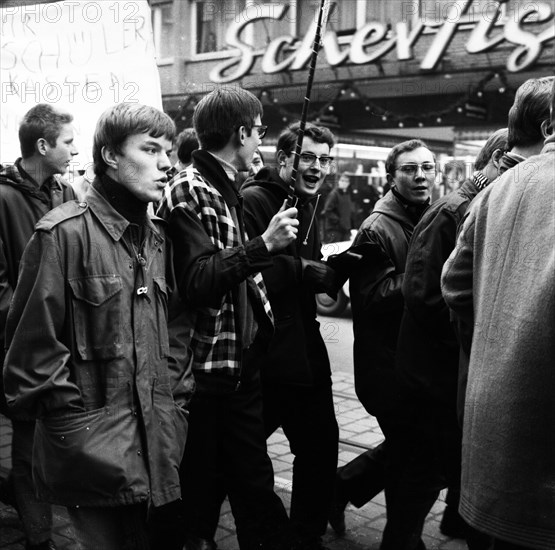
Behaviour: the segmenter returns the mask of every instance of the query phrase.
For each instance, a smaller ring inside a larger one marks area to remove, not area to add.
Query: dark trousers
[[[414,550],[424,547],[420,539],[426,517],[443,488],[460,483],[461,453],[461,443],[462,435],[457,420],[455,408],[451,408],[424,398],[413,398],[407,400],[393,412],[378,417],[378,421],[386,438],[387,446],[386,477],[385,489],[387,516],[387,522],[383,535],[381,550]],[[466,540],[472,550],[484,550],[490,547],[490,539],[473,532]]]
[[[281,501],[274,491],[273,467],[267,452],[262,412],[262,402],[259,373],[255,372],[245,373],[239,388],[224,394],[211,395],[200,391],[194,396],[190,405],[189,431],[181,472],[182,496],[188,535],[205,539],[212,539],[218,523],[221,502],[227,493],[229,498],[241,550],[253,548],[288,548],[290,543],[290,529],[287,514]]]
[[[337,471],[336,486],[338,500],[350,502],[355,506],[359,508],[363,506],[371,500],[385,488],[385,472],[387,456],[386,442],[385,441],[375,447],[368,450],[356,457]]]
[[[328,514],[333,495],[335,475],[337,467],[339,430],[335,414],[331,384],[314,387],[286,385],[263,379],[264,422],[267,436],[271,435],[280,425],[289,442],[291,451],[294,456],[293,467],[293,478],[290,517],[297,539],[306,540],[319,538],[326,531]]]
[[[52,512],[51,505],[37,499],[32,478],[32,454],[34,435],[35,421],[28,421],[12,420],[13,429],[12,442],[12,475],[14,491],[19,513],[27,541],[31,544],[39,544],[51,538],[52,520]]]
[[[68,514],[71,524],[76,550],[150,550],[146,527],[147,511],[146,503],[126,506],[112,507],[68,507]]]

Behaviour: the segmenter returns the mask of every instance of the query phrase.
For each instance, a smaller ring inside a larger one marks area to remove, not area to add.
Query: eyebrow
[[[154,147],[158,149],[162,149],[163,148],[161,144],[156,141],[148,140],[146,141],[145,141],[143,145],[145,146],[149,146]]]

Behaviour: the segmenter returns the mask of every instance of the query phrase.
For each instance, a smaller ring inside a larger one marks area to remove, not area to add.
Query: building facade
[[[326,124],[340,137],[337,153],[342,162],[336,169],[383,175],[383,161],[388,148],[408,137],[423,137],[441,158],[472,158],[478,150],[475,140],[485,140],[493,130],[505,126],[515,91],[526,79],[552,75],[555,64],[555,0],[344,0],[331,2],[318,59],[308,119]],[[264,106],[264,122],[271,127],[265,142],[269,152],[282,126],[300,117],[307,81],[308,68],[320,2],[312,0],[286,0],[280,3],[261,0],[150,0],[165,110],[173,116],[180,128],[190,126],[192,111],[200,98],[218,85],[245,87],[260,98]]]

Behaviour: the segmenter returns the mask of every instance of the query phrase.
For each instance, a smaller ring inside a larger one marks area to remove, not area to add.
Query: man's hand
[[[320,261],[310,260],[301,257],[302,277],[303,282],[306,282],[313,289],[315,293],[327,293],[331,298],[336,300],[338,291],[341,286],[336,271],[324,262]]]
[[[270,253],[281,250],[295,240],[297,235],[299,222],[296,218],[298,211],[295,207],[287,208],[287,200],[285,200],[279,211],[271,220],[266,230],[262,236],[267,248]]]

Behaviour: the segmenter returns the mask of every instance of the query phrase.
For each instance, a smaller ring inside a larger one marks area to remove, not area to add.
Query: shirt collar
[[[211,154],[220,164],[224,170],[229,179],[235,182],[236,177],[238,173],[238,171],[233,165],[217,155],[211,152]]]
[[[480,171],[478,170],[474,172],[472,179],[473,182],[479,190],[483,190],[490,182],[488,178]]]

